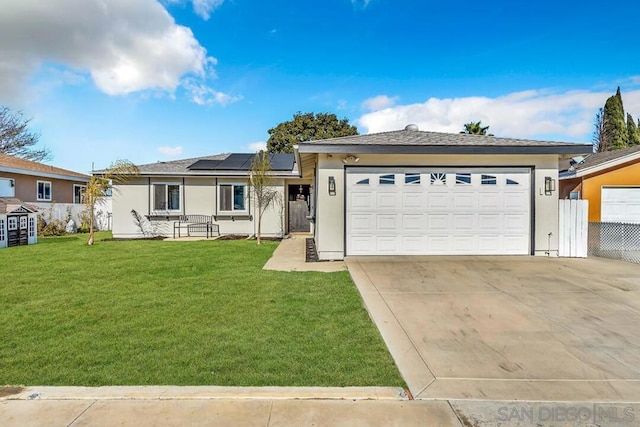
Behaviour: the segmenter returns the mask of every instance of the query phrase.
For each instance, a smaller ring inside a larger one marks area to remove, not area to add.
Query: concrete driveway
[[[372,317],[379,329],[415,398],[460,399],[626,402],[640,400],[640,265],[604,259],[555,259],[535,257],[349,257],[346,263]]]

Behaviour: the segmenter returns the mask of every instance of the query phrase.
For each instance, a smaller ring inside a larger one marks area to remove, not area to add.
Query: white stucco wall
[[[544,180],[547,175],[558,181],[558,155],[372,155],[360,154],[357,166],[420,166],[424,167],[437,166],[472,167],[492,166],[515,167],[534,167],[534,179],[531,184],[534,195],[534,210],[535,235],[533,236],[535,255],[546,255],[557,256],[558,244],[558,197],[557,190],[551,195],[544,195]],[[343,155],[334,155],[318,154],[317,184],[318,194],[316,211],[315,238],[319,258],[323,260],[342,259],[344,255],[344,236],[345,166],[342,161]],[[335,177],[336,187],[336,196],[330,196],[328,190],[329,176]]]
[[[217,215],[224,216],[229,215],[217,211],[218,195],[218,185],[232,183],[248,183],[247,177],[213,178],[191,178],[159,177],[136,179],[126,184],[114,185],[113,198],[113,235],[117,238],[143,237],[142,231],[134,222],[131,212],[133,208],[141,215],[152,215],[151,225],[155,233],[169,237],[173,236],[173,217],[167,220],[166,216],[175,216],[185,214]],[[155,183],[173,183],[181,185],[181,196],[180,211],[174,212],[159,212],[153,211],[153,191],[151,186]],[[248,207],[253,219],[225,219],[219,218],[215,223],[219,225],[221,234],[232,234],[253,235],[257,230],[257,209],[255,205],[255,199],[252,188],[248,187]],[[284,215],[282,203],[275,203],[265,211],[262,221],[262,235],[268,237],[281,237],[283,233]],[[278,191],[280,200],[284,200],[284,179],[274,180],[274,188]]]

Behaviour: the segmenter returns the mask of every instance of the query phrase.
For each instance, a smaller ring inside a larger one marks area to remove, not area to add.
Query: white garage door
[[[374,255],[383,254],[406,255],[530,254],[531,174],[530,169],[417,169],[409,170],[348,168],[346,174],[346,255]]]
[[[615,222],[640,223],[640,187],[602,187],[601,214],[601,222]]]

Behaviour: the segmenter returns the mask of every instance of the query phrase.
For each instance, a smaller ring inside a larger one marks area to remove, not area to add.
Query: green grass
[[[0,249],[0,384],[45,385],[214,385],[237,386],[402,386],[403,382],[379,334],[363,307],[360,297],[347,272],[331,273],[274,272],[261,270],[278,243],[267,242],[260,246],[251,241],[164,242],[160,241],[100,241],[106,234],[98,234],[95,246],[86,246],[86,235],[40,239],[37,245]]]

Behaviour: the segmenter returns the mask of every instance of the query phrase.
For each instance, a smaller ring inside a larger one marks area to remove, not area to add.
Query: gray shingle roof
[[[594,153],[583,157],[585,158],[584,162],[574,165],[572,170],[577,171],[588,168],[597,166],[604,163],[622,158],[640,152],[640,145],[632,147],[598,153]],[[569,160],[564,160],[560,162],[559,168],[560,172],[569,170],[571,165]]]
[[[548,148],[552,147],[560,150],[564,147],[571,152],[583,152],[587,150],[587,145],[567,142],[546,141],[499,137],[484,135],[475,135],[455,133],[446,133],[423,131],[401,130],[343,137],[312,141],[301,142],[299,146],[302,153],[315,146],[335,147],[346,146],[376,147],[383,146],[400,148],[409,147],[452,147],[452,152],[457,147],[463,148],[467,147],[474,148],[493,147],[498,148],[502,147],[529,148]]]
[[[140,165],[137,166],[141,175],[150,174],[162,174],[164,173],[173,175],[178,174],[189,174],[188,166],[200,160],[223,160],[228,157],[231,153],[224,153],[222,154],[212,155],[200,157],[176,160],[174,161],[159,161],[155,163]],[[93,174],[100,174],[105,172],[105,170],[95,170]]]

